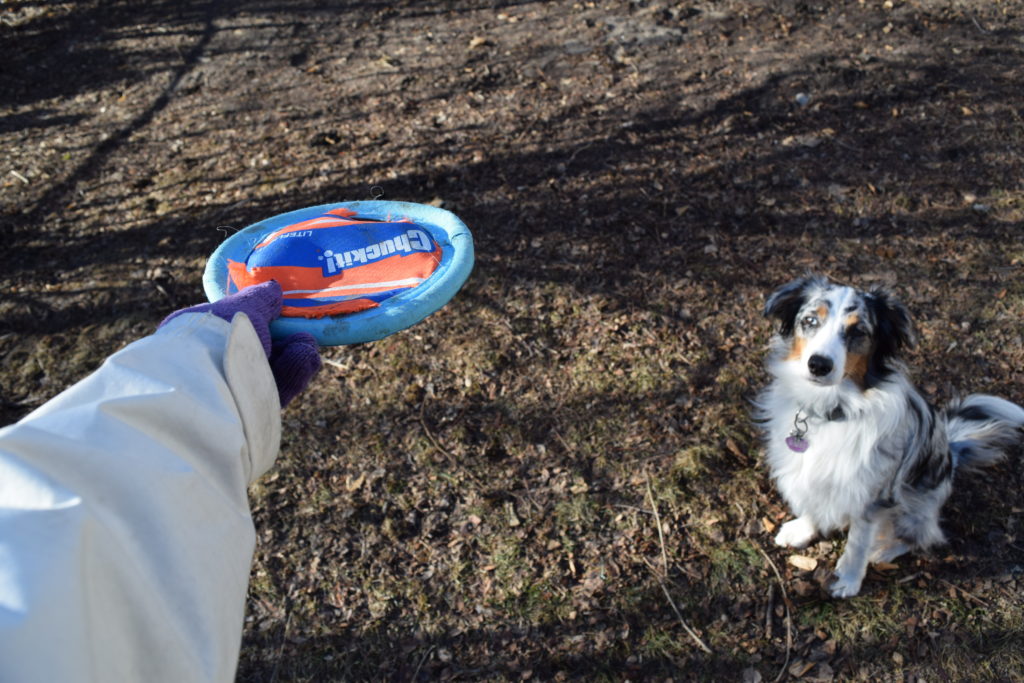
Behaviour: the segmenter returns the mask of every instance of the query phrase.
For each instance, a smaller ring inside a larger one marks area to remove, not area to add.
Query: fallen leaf
[[[789,667],[788,671],[794,678],[800,678],[815,666],[815,662],[799,660]]]
[[[506,512],[508,519],[508,523],[510,527],[517,527],[522,523],[517,516],[512,502],[508,501],[505,505]]]
[[[805,571],[813,571],[818,565],[817,559],[801,555],[792,555],[787,558],[787,560],[792,566]]]
[[[726,439],[726,447],[732,454],[741,459],[745,459],[746,455],[735,441],[730,437]]]

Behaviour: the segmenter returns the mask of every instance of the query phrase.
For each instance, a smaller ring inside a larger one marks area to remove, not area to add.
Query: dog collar
[[[840,421],[845,419],[846,417],[841,405],[837,405],[837,406],[827,413],[823,418],[827,421]]]
[[[809,447],[809,441],[805,438],[808,431],[808,420],[811,416],[801,407],[797,411],[794,417],[794,426],[792,430],[785,440],[786,445],[793,451],[800,453],[805,452]],[[825,421],[838,421],[842,420],[846,417],[841,405],[838,405],[824,416]]]

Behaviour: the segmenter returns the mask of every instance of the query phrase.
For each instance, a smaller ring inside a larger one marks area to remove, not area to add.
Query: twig
[[[646,475],[646,486],[647,494],[649,498],[655,519],[659,540],[663,564],[663,573],[666,578],[668,575],[668,561],[665,543],[663,535],[661,520],[658,506],[654,498],[649,475]]]
[[[577,155],[593,146],[593,142],[576,148],[565,163],[565,167],[572,163],[575,159]]]
[[[784,677],[787,672],[792,650],[793,639],[792,632],[792,622],[789,604],[789,600],[782,577],[777,567],[766,552],[752,539],[748,539],[758,550],[768,563],[777,578],[781,591],[786,614],[785,622],[786,628],[786,652],[785,663],[774,680],[777,683]]]
[[[919,571],[901,578],[896,581],[897,584],[902,584],[910,582],[916,579],[921,576],[924,572]]]
[[[334,360],[321,357],[322,362],[342,370],[346,371],[350,368],[344,364]]]
[[[442,455],[448,461],[456,464],[462,472],[468,476],[481,490],[486,490],[486,486],[474,473],[469,470],[450,453],[438,440],[427,425],[425,413],[426,397],[421,402],[419,414],[419,421],[424,433],[436,451]]]
[[[418,680],[418,676],[426,660],[434,650],[436,646],[431,645],[428,649],[424,655],[420,659],[416,669],[411,679],[410,680],[414,681]]]
[[[947,587],[952,588],[983,607],[988,608],[989,606],[985,601],[962,588],[945,580],[940,578],[938,581]]]
[[[984,28],[973,14],[971,14],[970,17],[972,21],[978,29],[980,31],[984,34],[990,34],[993,32]]]
[[[664,581],[659,580],[659,584],[677,617],[680,623],[686,631],[700,648],[700,649],[709,654],[713,652],[709,647],[687,624],[671,596]]]
[[[544,511],[543,507],[533,498],[532,492],[527,481],[525,477],[522,477],[522,481],[524,488],[526,492],[526,497],[529,502],[534,506],[539,513],[543,513]]]
[[[832,138],[833,142],[839,146],[844,148],[850,151],[853,151],[858,153],[862,153],[862,149],[845,143],[837,138]]]
[[[287,611],[284,627],[282,633],[281,640],[275,660],[275,663],[270,680],[271,683],[277,680],[280,664],[283,659],[283,654],[287,639],[287,634],[290,624],[291,616],[291,611],[289,607],[286,607]]]
[[[712,650],[707,645],[686,622],[666,586],[665,579],[668,575],[668,561],[661,523],[660,514],[652,492],[649,475],[646,479],[647,492],[651,504],[657,527],[663,563],[663,576],[659,576],[655,572],[655,577],[658,581],[669,603],[683,628],[687,633],[703,651],[710,654]]]
[[[453,460],[453,459],[449,452],[443,447],[441,445],[427,425],[425,417],[425,407],[426,399],[424,398],[421,402],[419,414],[419,421],[424,433],[435,449],[444,456],[446,459]]]

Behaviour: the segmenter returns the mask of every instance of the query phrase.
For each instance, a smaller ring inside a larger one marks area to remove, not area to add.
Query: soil
[[[285,435],[278,466],[250,490],[258,535],[238,680],[1011,680],[1024,678],[1024,558],[1021,453],[984,474],[963,478],[944,512],[949,546],[872,569],[859,598],[834,602],[822,591],[843,539],[828,539],[797,555],[772,546],[772,532],[789,514],[766,476],[748,402],[764,381],[763,360],[772,325],[760,315],[767,292],[810,270],[864,287],[890,286],[914,313],[920,342],[906,357],[921,388],[936,403],[976,390],[1024,401],[1024,243],[1024,3],[1006,0],[797,2],[529,1],[360,2],[0,1],[0,236],[0,419],[13,422],[98,366],[108,354],[152,330],[169,311],[204,300],[200,280],[206,258],[227,234],[264,217],[312,204],[379,197],[436,204],[456,212],[475,233],[477,269],[453,303],[418,326],[373,344],[324,350],[325,366],[312,387],[284,413]]]

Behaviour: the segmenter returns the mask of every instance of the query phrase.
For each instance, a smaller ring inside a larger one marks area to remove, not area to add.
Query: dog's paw
[[[847,598],[855,596],[859,593],[863,578],[854,576],[846,575],[837,572],[834,576],[834,580],[828,589],[833,598]]]
[[[812,523],[802,517],[785,523],[775,537],[774,542],[779,546],[797,548],[803,548],[810,544],[816,535],[816,531]]]

